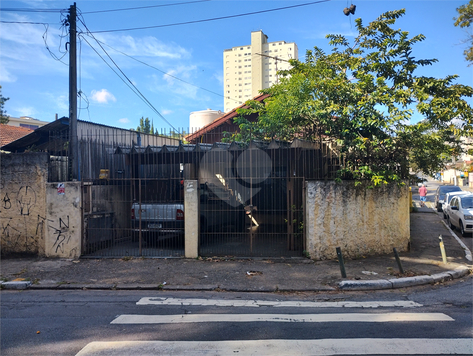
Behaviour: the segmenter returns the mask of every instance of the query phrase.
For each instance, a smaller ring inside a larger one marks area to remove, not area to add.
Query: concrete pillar
[[[81,255],[81,241],[83,217],[81,211],[81,182],[66,182],[62,183],[47,183],[46,188],[46,202],[47,210],[46,214],[47,227],[45,230],[45,253],[46,257],[77,258]]]
[[[185,180],[184,185],[185,190],[184,193],[185,234],[185,258],[194,258],[198,257],[199,223],[199,207],[198,184],[198,180]]]

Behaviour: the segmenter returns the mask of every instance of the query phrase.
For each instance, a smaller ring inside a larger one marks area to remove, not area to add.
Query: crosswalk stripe
[[[426,321],[455,321],[452,318],[442,313],[383,313],[379,314],[357,313],[343,313],[341,314],[190,314],[168,315],[121,315],[114,319],[110,324],[152,324],[175,323],[192,323],[215,322],[308,322],[312,323],[319,322],[375,322]]]
[[[332,339],[310,340],[252,340],[218,341],[128,341],[106,342],[92,342],[85,346],[76,356],[121,356],[138,355],[142,356],[153,355],[196,355],[200,356],[215,355],[250,355],[267,356],[271,355],[286,356],[298,355],[302,356],[311,355],[319,356],[326,355],[359,355],[378,354],[401,355],[440,355],[461,354],[470,355],[473,348],[473,339],[430,339],[420,338],[412,339],[362,338],[360,339]]]
[[[402,307],[407,308],[416,307],[420,307],[423,305],[410,301],[381,301],[359,302],[342,301],[332,302],[289,301],[275,301],[253,300],[242,300],[234,299],[228,300],[222,299],[172,298],[150,297],[143,297],[135,304],[140,305],[168,305],[191,306],[210,306],[233,307],[294,307],[317,308],[369,308],[392,307]]]

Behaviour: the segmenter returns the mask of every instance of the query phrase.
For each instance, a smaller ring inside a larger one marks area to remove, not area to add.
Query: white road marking
[[[138,355],[142,356],[153,355],[193,355],[202,356],[227,355],[290,356],[297,355],[301,356],[312,355],[364,355],[375,354],[398,355],[430,355],[471,354],[473,347],[473,339],[427,339],[423,338],[411,339],[388,339],[365,338],[361,339],[332,339],[310,340],[247,340],[225,341],[132,341],[106,342],[92,342],[85,346],[76,356],[121,356]]]
[[[211,306],[234,307],[292,307],[319,308],[368,308],[391,307],[403,307],[407,308],[414,307],[420,307],[423,305],[410,301],[381,301],[359,302],[342,301],[338,302],[321,302],[299,301],[274,301],[252,300],[240,300],[236,299],[232,300],[218,299],[175,298],[145,297],[147,298],[142,298],[135,304],[140,305],[168,305],[191,306]]]
[[[369,313],[344,313],[342,314],[190,314],[168,315],[120,315],[110,323],[113,324],[153,324],[176,323],[194,323],[217,322],[305,322],[311,323],[330,322],[399,322],[406,321],[410,322],[415,321],[455,321],[452,318],[442,313],[383,313],[379,314]]]

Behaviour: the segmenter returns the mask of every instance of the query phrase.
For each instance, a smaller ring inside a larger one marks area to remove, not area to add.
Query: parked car
[[[438,212],[442,212],[442,205],[445,199],[445,194],[449,192],[461,191],[461,188],[457,186],[451,185],[442,185],[437,188],[435,196],[435,205]]]
[[[444,201],[442,205],[442,209],[444,218],[446,219],[447,217],[447,212],[450,206],[450,202],[451,200],[454,196],[463,195],[470,195],[473,193],[466,191],[458,191],[454,192],[450,192],[446,193]]]
[[[181,203],[151,203],[133,203],[131,211],[132,229],[134,237],[134,241],[138,239],[140,229],[146,242],[153,242],[151,241],[170,237],[183,239],[184,235],[184,205]]]
[[[427,185],[425,184],[429,181],[425,178],[419,178],[418,176],[417,181],[417,186],[420,187],[424,184]]]
[[[473,233],[473,195],[460,195],[452,198],[448,212],[447,218],[449,226],[453,229],[458,227],[463,237],[465,235]]]

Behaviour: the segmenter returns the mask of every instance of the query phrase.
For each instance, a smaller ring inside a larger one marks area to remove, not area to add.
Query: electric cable
[[[4,11],[11,12],[48,12],[55,13],[63,11],[65,9],[43,9],[25,8],[0,8],[0,12],[6,12]]]
[[[139,97],[164,121],[175,131],[178,132],[178,130],[158,111],[152,104],[141,92],[133,83],[121,69],[117,64],[111,57],[99,42],[97,42],[103,51],[112,62],[114,65],[126,79],[128,83],[114,70],[108,62],[104,60],[104,59],[92,46],[84,36],[83,38],[89,45],[115,73],[119,76],[122,81],[126,83],[129,88],[131,89],[130,84],[134,88],[132,91]],[[81,23],[85,26],[88,32],[89,31],[85,23],[80,19]],[[95,37],[89,32],[87,33],[96,41]]]
[[[213,21],[240,17],[252,15],[277,11],[289,9],[299,7],[312,5],[320,3],[332,1],[330,0],[320,0],[318,1],[302,4],[294,5],[283,7],[277,8],[246,13],[219,17],[207,19],[190,21],[170,24],[158,25],[140,27],[123,29],[107,30],[92,31],[91,33],[104,33],[115,32],[128,31],[167,27],[183,25]]]
[[[168,73],[147,63],[140,60],[121,51],[116,49],[105,43],[101,41],[96,39],[96,41],[123,55],[140,63],[158,71],[164,74],[165,75],[182,82],[186,84],[197,88],[206,91],[210,93],[221,97],[226,98],[225,95],[220,94],[205,88],[199,86],[188,82],[182,79]],[[239,100],[231,98],[230,99],[236,102],[240,101]]]
[[[94,11],[82,12],[82,14],[89,14],[100,13],[109,12],[124,11],[142,9],[151,8],[162,7],[179,5],[183,5],[195,3],[213,1],[211,0],[199,0],[195,1],[177,3],[165,4],[136,7],[130,8],[117,9],[107,10],[102,10]]]

